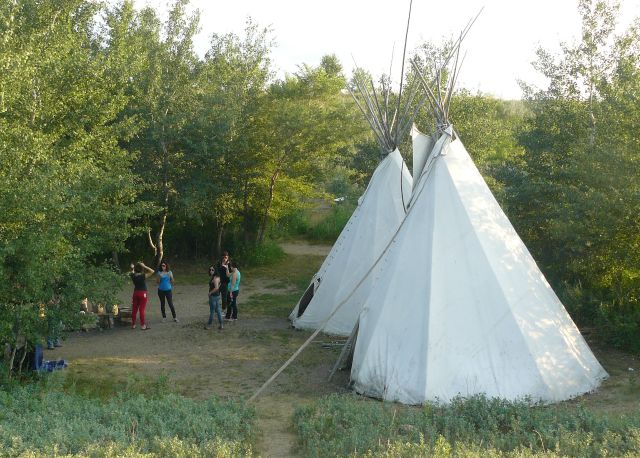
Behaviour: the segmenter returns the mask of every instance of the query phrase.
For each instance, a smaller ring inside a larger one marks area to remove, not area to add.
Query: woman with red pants
[[[139,310],[141,329],[146,330],[150,328],[145,324],[145,311],[148,298],[148,293],[146,283],[146,278],[148,278],[155,274],[154,270],[148,267],[142,262],[137,262],[135,265],[131,263],[131,271],[130,276],[134,285],[134,290],[132,300],[132,329],[136,329],[136,317]]]

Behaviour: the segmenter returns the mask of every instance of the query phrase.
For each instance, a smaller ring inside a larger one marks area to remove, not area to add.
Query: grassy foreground
[[[173,394],[139,393],[133,384],[107,400],[77,393],[69,387],[62,384],[64,376],[51,378],[44,383],[35,383],[24,386],[9,386],[0,392],[0,456],[7,457],[85,457],[231,457],[252,455],[254,411],[242,404],[233,402],[222,402],[214,398],[203,401],[195,401]],[[159,386],[137,379],[141,387]]]
[[[458,399],[447,406],[428,404],[420,408],[415,408],[369,400],[352,395],[328,396],[295,412],[294,421],[304,456],[435,456],[439,457],[452,456],[482,457],[491,456],[525,457],[530,456],[564,456],[587,457],[614,456],[640,456],[640,411],[616,418],[600,415],[580,406],[569,405],[532,407],[523,402],[511,402],[478,396],[468,399]]]

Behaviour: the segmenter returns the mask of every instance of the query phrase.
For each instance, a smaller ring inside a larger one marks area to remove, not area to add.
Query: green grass
[[[254,295],[246,306],[244,311],[247,316],[258,317],[258,316],[267,317],[287,317],[296,304],[302,293],[298,291],[295,292],[286,294],[260,294]]]
[[[177,394],[173,389],[166,374],[154,378],[131,373],[125,377],[110,372],[108,367],[100,371],[100,377],[96,377],[95,372],[77,371],[63,373],[62,390],[67,393],[105,401],[116,396],[121,392],[125,392],[131,395],[141,395],[151,399],[159,398],[168,393]],[[55,373],[54,377],[60,376]]]
[[[266,279],[265,286],[276,285],[280,287],[287,286],[295,288],[301,295],[307,287],[311,279],[322,263],[325,257],[323,256],[310,256],[290,255],[269,266],[254,267],[246,269],[243,273],[248,278],[257,278]]]
[[[105,387],[87,394],[85,389],[73,390],[74,383],[65,383],[63,375],[49,378],[45,383],[33,383],[25,386],[13,385],[0,392],[0,456],[227,456],[251,455],[254,438],[254,409],[236,402],[223,402],[213,398],[203,401],[195,401],[173,394],[159,394],[166,382],[159,380],[155,385],[151,380],[133,382],[126,387],[114,388],[108,400],[95,399],[106,393]],[[151,383],[152,387],[138,387]],[[139,394],[148,390],[150,395]]]
[[[294,256],[290,255],[270,266],[253,267],[246,270],[243,274],[244,278],[256,278],[269,279],[263,282],[262,287],[281,291],[254,294],[244,307],[244,313],[253,317],[287,317],[308,286],[309,282],[323,261],[324,256]]]
[[[286,255],[278,243],[272,240],[266,240],[263,243],[241,247],[239,255],[235,257],[240,261],[242,266],[268,266],[284,259]]]
[[[526,403],[484,398],[480,396],[467,399],[456,399],[448,406],[426,405],[421,408],[408,407],[368,400],[354,395],[333,395],[297,410],[293,418],[304,456],[346,456],[350,455],[387,456],[447,456],[447,450],[455,456],[526,456],[550,453],[550,456],[634,456],[640,449],[640,411],[625,417],[606,417],[580,406],[564,405],[559,406],[531,407]]]
[[[332,242],[336,240],[342,231],[357,206],[354,205],[346,204],[344,205],[336,206],[323,218],[314,225],[311,225],[305,235],[308,239],[317,241]]]

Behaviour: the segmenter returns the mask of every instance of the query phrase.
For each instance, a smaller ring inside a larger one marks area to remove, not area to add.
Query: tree
[[[176,201],[178,192],[177,184],[185,174],[182,164],[185,149],[184,132],[193,120],[197,91],[193,91],[196,80],[198,60],[193,50],[193,37],[197,31],[198,15],[186,16],[187,0],[176,0],[171,9],[166,23],[162,26],[153,10],[147,8],[135,15],[130,1],[126,1],[109,13],[107,22],[111,27],[106,50],[120,65],[118,69],[122,78],[129,82],[126,86],[131,96],[120,118],[135,120],[141,127],[138,133],[127,141],[126,148],[137,155],[135,169],[144,186],[143,198],[149,207],[157,211],[148,213],[154,219],[146,225],[149,244],[154,253],[155,265],[159,264],[164,255],[164,236],[167,220]]]
[[[269,29],[260,27],[248,18],[243,37],[232,33],[224,35],[214,34],[211,38],[211,45],[198,71],[197,114],[185,137],[189,143],[184,159],[189,171],[188,178],[183,183],[183,203],[191,215],[202,223],[214,226],[215,252],[220,255],[225,229],[230,225],[240,220],[242,206],[242,182],[237,176],[250,172],[243,167],[244,156],[251,155],[255,146],[250,143],[249,134],[254,128],[256,114],[265,99],[267,85],[272,75],[269,53],[272,45]]]
[[[271,85],[265,102],[257,115],[254,128],[250,134],[250,141],[255,147],[252,155],[246,158],[245,169],[251,171],[242,178],[246,181],[243,198],[244,206],[245,228],[252,231],[257,242],[263,242],[269,221],[289,213],[307,198],[317,194],[313,185],[321,180],[342,155],[346,155],[362,137],[360,115],[350,97],[344,93],[346,82],[339,63],[335,56],[325,56],[318,67],[303,65],[297,73]]]
[[[136,214],[134,178],[130,173],[130,158],[117,142],[131,134],[131,125],[116,119],[127,98],[116,90],[101,53],[94,18],[98,11],[95,3],[82,0],[40,1],[22,0],[0,4],[0,160],[4,164],[0,171],[0,341],[10,349],[7,369],[11,375],[17,357],[21,368],[27,351],[61,322],[72,327],[80,322],[80,301],[84,297],[107,304],[112,303],[119,277],[104,257],[121,248],[129,233],[128,221]]]
[[[540,49],[536,66],[549,80],[548,88],[539,90],[523,85],[533,117],[520,138],[527,152],[524,156],[526,166],[519,179],[510,183],[509,189],[516,216],[514,223],[554,283],[564,286],[565,298],[575,318],[584,323],[617,324],[616,333],[622,336],[621,329],[637,331],[640,327],[638,300],[640,272],[638,252],[630,248],[638,245],[638,174],[637,159],[638,133],[631,126],[639,120],[637,110],[626,103],[638,84],[637,31],[633,28],[618,37],[614,33],[618,2],[581,0],[579,6],[583,25],[582,40],[574,46],[563,44],[560,57]]]

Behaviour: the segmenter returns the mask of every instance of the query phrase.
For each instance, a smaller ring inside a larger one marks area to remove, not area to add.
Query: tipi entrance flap
[[[311,301],[314,295],[316,282],[314,277],[314,279],[309,286],[301,298],[296,308],[296,317],[300,317],[304,312]]]

